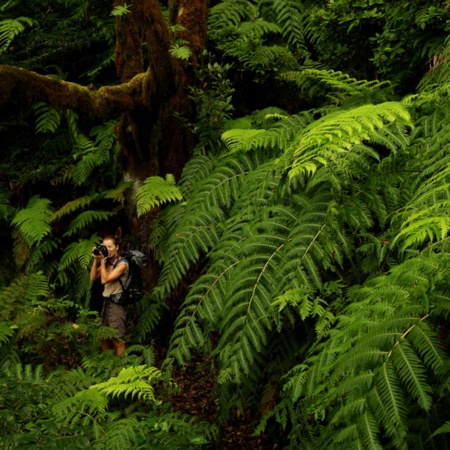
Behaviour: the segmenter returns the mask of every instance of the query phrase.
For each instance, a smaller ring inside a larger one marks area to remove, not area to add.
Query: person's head
[[[108,235],[103,238],[103,245],[107,248],[109,257],[112,258],[120,254],[120,248],[118,238],[112,235]]]

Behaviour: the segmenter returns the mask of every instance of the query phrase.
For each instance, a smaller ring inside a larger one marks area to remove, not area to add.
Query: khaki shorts
[[[114,303],[104,298],[104,302],[103,307],[101,314],[101,324],[117,330],[118,337],[123,338],[125,334],[126,316],[126,311],[124,307],[120,305]]]

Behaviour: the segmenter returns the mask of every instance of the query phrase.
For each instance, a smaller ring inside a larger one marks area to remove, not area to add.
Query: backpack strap
[[[127,280],[130,274],[129,267],[130,269],[130,264],[127,258],[123,256],[121,256],[113,265],[114,268],[116,268],[122,260],[123,261],[127,264]],[[122,288],[122,291],[126,289],[122,280],[122,274],[118,279],[119,282]]]

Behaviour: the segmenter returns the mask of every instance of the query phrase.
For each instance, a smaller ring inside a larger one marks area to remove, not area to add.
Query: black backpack
[[[145,284],[142,275],[142,270],[147,264],[147,257],[139,251],[135,250],[131,250],[126,252],[122,255],[121,260],[125,259],[128,263],[128,275],[124,284],[119,277],[119,281],[122,287],[122,294],[117,302],[122,305],[128,305],[133,304],[141,300],[145,293]]]

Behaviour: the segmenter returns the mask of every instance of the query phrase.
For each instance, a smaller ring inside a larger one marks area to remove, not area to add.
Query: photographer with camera
[[[103,352],[109,349],[114,349],[116,355],[120,356],[126,348],[123,339],[125,333],[126,315],[126,311],[125,307],[117,303],[122,292],[122,287],[119,278],[123,283],[126,281],[128,269],[128,262],[120,256],[118,240],[115,236],[106,236],[103,240],[102,244],[94,248],[92,254],[94,258],[90,273],[90,279],[94,281],[99,278],[104,287],[103,292],[103,305],[101,313],[101,321],[103,325],[113,328],[117,331],[117,338],[109,339],[102,339],[101,346]]]

